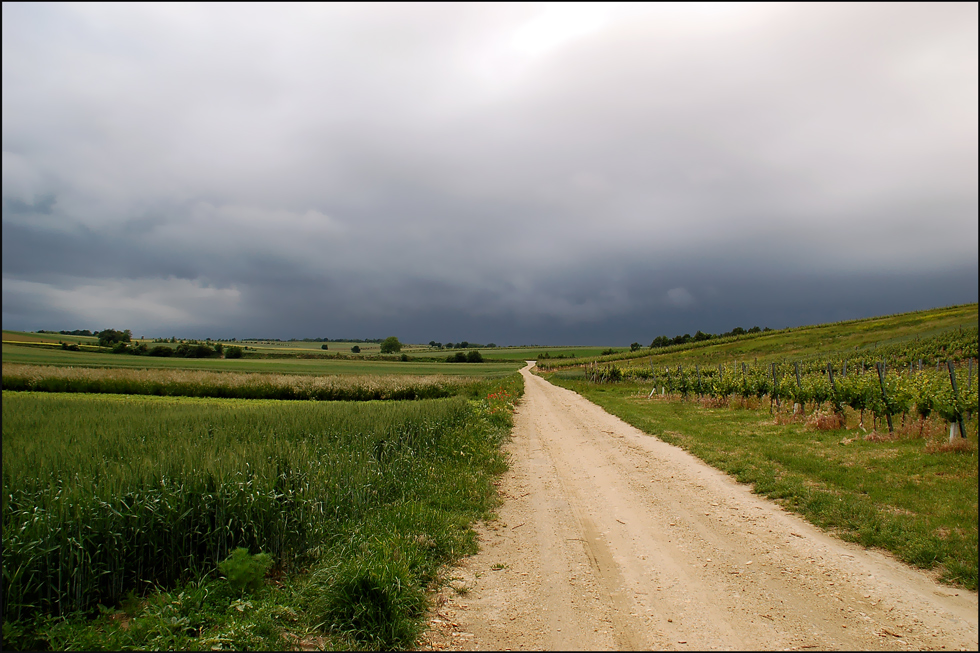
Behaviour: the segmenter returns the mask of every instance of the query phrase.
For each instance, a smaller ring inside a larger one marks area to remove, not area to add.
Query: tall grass
[[[325,597],[357,573],[378,574],[374,561],[388,555],[411,564],[400,571],[416,587],[433,579],[438,566],[475,546],[467,524],[492,506],[492,477],[505,468],[499,445],[510,423],[510,412],[499,408],[497,395],[477,403],[459,397],[404,403],[348,403],[280,402],[20,393],[3,391],[3,618],[16,620],[42,613],[60,615],[118,603],[127,592],[168,585],[210,572],[237,547],[273,554],[278,569],[290,569],[314,559],[358,560],[335,574],[322,574],[321,591],[309,599],[341,630],[361,628]],[[517,397],[522,387],[519,375],[487,385]],[[420,616],[408,600],[411,624]],[[397,639],[377,642],[403,646],[411,643]]]
[[[478,396],[486,382],[484,378],[432,375],[427,376],[366,374],[360,375],[307,375],[218,372],[198,370],[96,368],[64,367],[2,363],[2,386],[4,390],[51,392],[69,392],[252,399],[305,400],[344,400],[349,401],[427,399],[461,395],[473,397]]]

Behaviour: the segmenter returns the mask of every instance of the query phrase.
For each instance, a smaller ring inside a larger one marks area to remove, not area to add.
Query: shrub
[[[260,553],[253,556],[249,554],[247,549],[239,547],[235,549],[229,557],[218,564],[218,569],[227,579],[229,584],[236,593],[241,594],[248,592],[255,592],[261,589],[263,578],[272,564],[271,556],[266,553]]]
[[[459,362],[463,363],[467,362],[467,355],[461,351],[447,357],[446,362],[452,363]]]
[[[243,352],[241,347],[237,346],[229,346],[225,349],[224,354],[225,358],[230,359],[238,359],[243,357]]]
[[[328,344],[322,344],[321,347],[322,350],[327,350],[329,349]]]
[[[472,350],[466,354],[466,362],[473,363],[479,363],[483,362],[483,358],[481,354],[478,350]]]
[[[215,356],[218,353],[207,344],[195,344],[181,343],[175,350],[175,355],[180,357],[191,358],[207,358]]]
[[[360,353],[360,347],[357,345],[355,345],[351,347],[351,352],[354,353]]]
[[[404,362],[406,362],[410,360],[407,354],[403,353],[402,353],[400,357],[400,360]]]
[[[173,355],[173,348],[162,345],[156,345],[149,350],[148,353],[150,356],[161,357],[169,357]]]

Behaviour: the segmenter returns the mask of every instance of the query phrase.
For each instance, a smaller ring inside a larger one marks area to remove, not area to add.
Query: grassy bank
[[[714,409],[695,399],[679,400],[647,399],[650,384],[622,383],[597,385],[557,373],[544,375],[552,382],[575,391],[641,430],[681,447],[742,482],[751,484],[755,492],[773,499],[846,540],[891,551],[901,560],[925,569],[935,569],[943,581],[971,589],[977,589],[978,550],[977,517],[978,501],[977,414],[965,425],[969,437],[956,446],[947,445],[946,421],[932,419],[908,424],[893,434],[868,434],[857,427],[857,417],[848,409],[848,428],[835,428],[829,408],[795,420],[791,413],[769,415],[769,401],[755,409],[733,409],[716,399]],[[759,399],[731,398],[732,406],[760,406]]]
[[[281,649],[309,645],[331,647],[410,647],[423,624],[424,588],[435,580],[438,567],[476,549],[469,523],[494,507],[493,477],[505,468],[499,445],[509,432],[512,404],[523,388],[519,374],[494,382],[479,401],[457,397],[405,403],[314,403],[3,392],[3,490],[4,648]]]

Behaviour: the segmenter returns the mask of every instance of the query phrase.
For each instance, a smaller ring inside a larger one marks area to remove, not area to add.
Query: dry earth
[[[462,650],[555,649],[899,649],[978,650],[978,594],[940,585],[929,574],[910,568],[887,555],[837,540],[679,449],[643,433],[572,392],[554,386],[523,369],[527,392],[516,414],[512,443],[508,444],[511,468],[500,481],[504,501],[496,521],[480,526],[481,552],[451,571],[455,580],[440,592],[421,648]]]

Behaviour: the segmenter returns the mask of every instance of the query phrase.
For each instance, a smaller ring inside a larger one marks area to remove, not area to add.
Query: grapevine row
[[[783,400],[802,406],[828,403],[838,413],[848,406],[859,412],[871,411],[877,419],[913,415],[925,419],[934,413],[949,422],[961,422],[963,414],[976,411],[978,402],[975,359],[969,359],[956,364],[925,365],[917,361],[901,366],[891,366],[883,361],[870,364],[866,361],[809,361],[762,365],[747,363],[720,364],[716,367],[626,367],[591,365],[586,368],[587,378],[597,383],[627,380],[652,383],[651,396],[657,392],[690,396],[725,398],[733,396],[767,398],[776,406]]]

